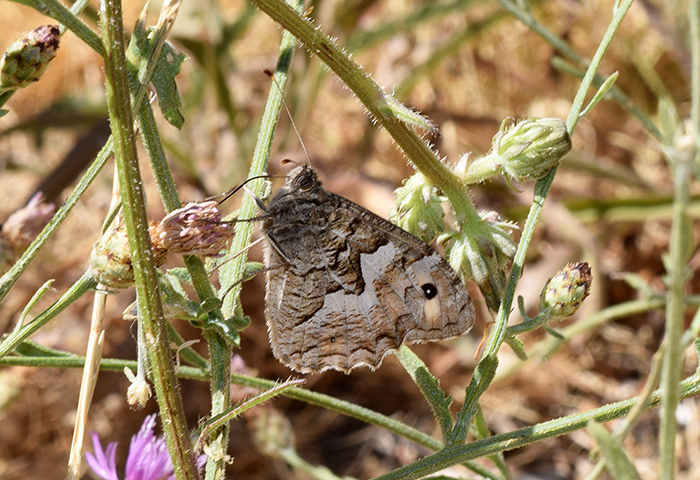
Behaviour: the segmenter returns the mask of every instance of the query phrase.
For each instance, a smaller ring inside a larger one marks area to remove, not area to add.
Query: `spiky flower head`
[[[587,262],[570,263],[549,280],[540,295],[540,311],[547,313],[547,322],[563,320],[577,311],[585,298],[589,295],[592,282],[592,276],[590,267]]]
[[[134,284],[134,275],[131,258],[131,254],[125,224],[120,224],[103,234],[94,246],[90,256],[90,267],[89,272],[95,280],[104,286],[111,289],[126,289]],[[167,251],[160,247],[157,240],[155,224],[151,223],[148,227],[152,245],[155,264],[159,266],[166,262]]]
[[[571,141],[564,122],[556,118],[534,118],[515,122],[509,119],[503,121],[499,132],[493,138],[491,151],[485,156],[472,160],[469,154],[463,156],[455,167],[455,171],[466,184],[478,183],[498,174],[506,175],[507,180],[514,179],[518,181],[541,178],[554,168],[571,148]]]
[[[553,168],[557,166],[561,160],[571,148],[571,140],[567,131],[565,122],[557,118],[538,118],[523,120],[513,123],[507,120],[502,123],[500,131],[494,138],[492,144],[492,155],[495,155],[494,161],[500,164],[504,172],[517,181],[542,178]]]
[[[436,195],[435,188],[421,173],[417,173],[406,181],[403,186],[395,190],[396,203],[389,215],[390,220],[398,226],[427,243],[431,243],[437,236],[445,230],[443,218],[444,214],[441,204],[445,199]]]
[[[168,452],[166,443],[163,437],[156,437],[154,431],[156,415],[149,415],[145,419],[137,434],[132,437],[127,458],[124,476],[125,480],[175,480],[172,462]],[[98,435],[93,432],[92,437],[94,454],[86,452],[86,461],[95,474],[103,480],[119,480],[116,465],[117,442],[111,442],[103,449]],[[200,469],[206,459],[204,454],[197,459],[197,463]]]
[[[497,310],[505,293],[507,277],[516,248],[510,233],[516,227],[512,224],[500,220],[495,212],[486,212],[481,215],[481,222],[477,225],[471,225],[458,232],[448,232],[440,236],[438,242],[446,244],[445,255],[449,260],[451,267],[464,278],[470,278],[478,285],[485,298],[490,309]]]
[[[50,61],[55,57],[59,45],[60,33],[58,26],[54,25],[44,25],[25,33],[9,47],[0,62],[0,92],[22,88],[38,80],[47,68]]]
[[[186,255],[209,256],[215,256],[229,246],[234,234],[231,224],[223,221],[223,217],[216,201],[206,201],[197,203],[188,203],[185,207],[175,210],[166,216],[157,227],[158,240],[162,248],[170,252]]]

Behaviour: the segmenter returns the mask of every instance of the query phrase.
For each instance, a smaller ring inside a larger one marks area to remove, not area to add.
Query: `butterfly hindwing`
[[[419,342],[453,337],[469,330],[474,318],[472,302],[464,286],[446,261],[428,245],[392,224],[344,198],[324,190],[311,167],[301,166],[290,172],[285,185],[268,205],[262,227],[268,241],[265,257],[267,272],[266,315],[273,352],[278,359],[293,369],[302,372],[319,372],[330,368],[348,372],[361,364],[375,369],[387,354],[405,342]]]

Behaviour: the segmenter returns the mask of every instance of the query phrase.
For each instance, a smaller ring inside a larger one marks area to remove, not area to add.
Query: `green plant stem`
[[[141,134],[146,151],[157,182],[160,195],[167,212],[173,211],[181,206],[176,187],[170,171],[154,118],[153,111],[150,104],[142,103],[138,115]],[[231,347],[221,333],[212,328],[204,330],[203,334],[207,342],[210,363],[211,415],[216,416],[230,407],[230,377]],[[229,431],[226,424],[211,436],[206,474],[208,478],[220,478],[225,470]],[[185,264],[190,274],[197,297],[202,302],[217,297],[202,262],[198,257],[185,257]],[[166,37],[169,23],[164,23],[158,30],[155,47],[148,62],[139,73],[141,81],[139,89],[134,100],[139,101],[147,90],[146,86],[152,75]],[[223,315],[218,308],[209,312],[210,323],[219,325],[224,324]]]
[[[586,428],[588,421],[593,420],[600,422],[607,422],[627,415],[637,402],[639,398],[635,397],[630,399],[618,402],[577,414],[541,423],[518,430],[480,440],[475,441],[465,445],[457,444],[448,446],[436,453],[388,473],[375,478],[375,480],[410,480],[419,479],[454,465],[495,453],[514,449],[550,438],[563,435],[579,429]],[[688,398],[700,394],[700,378],[697,374],[688,378],[681,383],[681,398]],[[645,408],[653,408],[660,404],[661,393],[658,389],[651,397]]]
[[[57,0],[10,0],[16,3],[28,6],[43,14],[55,19],[78,36],[81,40],[101,56],[105,53],[102,42],[98,35],[76,16],[85,6],[82,2],[76,3],[71,10],[70,10]]]
[[[669,254],[667,259],[668,279],[665,332],[665,343],[669,348],[665,348],[661,379],[662,401],[659,441],[660,441],[660,478],[674,479],[676,470],[675,443],[677,427],[676,412],[679,396],[679,383],[681,376],[684,350],[682,346],[684,302],[683,293],[690,273],[687,264],[689,260],[688,241],[690,227],[687,212],[691,171],[691,160],[682,153],[671,159],[669,163],[674,171],[674,205]]]
[[[279,0],[251,0],[251,2],[300,40],[305,46],[339,76],[365,106],[374,117],[388,132],[422,174],[426,176],[431,183],[439,187],[449,199],[460,223],[474,227],[478,236],[481,221],[467,193],[467,189],[456,175],[444,164],[440,161],[436,154],[407,123],[399,119],[401,114],[396,112],[408,110],[387,94],[327,36],[307,19],[296,12]]]
[[[574,100],[566,122],[567,126],[567,131],[572,135],[580,118],[580,114],[584,109],[584,102],[590,87],[592,86],[597,75],[597,71],[604,56],[622,22],[634,0],[625,0],[614,8],[613,18],[604,35],[585,74],[578,91]]]
[[[158,401],[165,437],[173,464],[175,474],[178,479],[195,479],[199,478],[190,441],[170,350],[157,283],[145,209],[145,196],[140,175],[136,150],[134,125],[129,92],[121,4],[119,0],[103,0],[100,10],[100,24],[103,37],[107,101],[109,112],[122,200],[124,219],[127,230],[136,286],[140,323],[147,338],[152,377]]]
[[[282,37],[278,59],[271,87],[265,107],[248,177],[261,176],[266,172],[275,132],[277,127],[284,100],[284,95],[296,41],[290,31],[285,31]],[[229,256],[223,260],[220,270],[221,292],[230,292],[224,299],[222,308],[227,316],[242,315],[239,296],[241,287],[240,280],[243,275],[247,258],[246,250],[252,236],[253,222],[243,221],[236,223],[236,233],[232,243]],[[255,201],[249,196],[244,196],[239,213],[239,218],[244,219],[254,218],[258,210]],[[259,197],[263,197],[266,189],[264,180],[256,180],[248,183],[253,194]],[[296,1],[296,8],[301,9],[303,5],[303,1]],[[290,8],[285,4],[285,8]]]
[[[588,67],[586,71],[590,71],[590,67],[585,60],[581,57],[563,40],[550,31],[534,17],[530,9],[523,8],[523,2],[512,0],[498,0],[501,5],[518,19],[526,25],[534,32],[539,35],[566,57],[581,67]],[[662,135],[659,129],[654,123],[643,111],[632,104],[624,93],[618,87],[613,86],[609,93],[611,97],[618,101],[621,106],[627,110],[640,121],[649,132],[657,139],[661,139]],[[615,15],[624,10],[623,18],[630,6],[632,2],[627,0],[621,3],[615,11]],[[602,85],[605,80],[602,76],[596,74],[593,79],[595,85]],[[557,62],[561,65],[563,62]],[[570,132],[574,132],[571,128]]]
[[[9,335],[4,338],[0,344],[0,360],[11,352],[21,343],[55,317],[66,308],[87,292],[97,286],[97,282],[85,273],[81,278],[70,287],[56,302],[27,324],[17,328]]]
[[[223,337],[213,329],[205,329],[203,334],[207,342],[211,367],[210,371],[211,413],[212,418],[222,414],[230,408],[231,401],[230,394],[230,368],[232,356],[232,350]],[[229,439],[229,423],[225,422],[216,428],[209,437],[205,475],[206,479],[214,479],[225,478],[225,468],[229,461],[227,454]]]
[[[196,451],[200,449],[202,443],[214,435],[216,431],[224,425],[237,418],[247,411],[275,397],[280,395],[286,390],[296,385],[300,385],[304,383],[304,379],[297,379],[284,382],[251,397],[229,408],[217,416],[210,419],[201,426],[200,434],[195,447]]]
[[[504,297],[502,302],[492,331],[483,352],[484,357],[496,353],[503,341],[506,331],[508,317],[514,300],[515,288],[523,270],[526,255],[547,196],[550,190],[558,168],[555,168],[545,177],[537,182],[535,186],[533,202],[527,217],[513,262],[513,266]],[[625,0],[615,11],[611,22],[596,52],[574,100],[567,121],[567,130],[571,136],[579,119],[579,114],[584,108],[584,100],[605,52],[624,17],[632,4],[632,0]],[[505,0],[501,0],[501,4],[511,4]]]
[[[650,372],[644,387],[638,398],[637,402],[622,422],[618,425],[613,434],[615,439],[621,442],[627,437],[639,420],[643,412],[660,379],[664,345],[664,343],[655,354],[652,360],[651,365]],[[594,480],[600,478],[605,471],[607,465],[604,461],[599,459],[597,463],[585,480]]]
[[[9,271],[0,278],[0,301],[1,303],[34,258],[62,223],[96,177],[113,152],[113,139],[111,135],[92,164],[63,204],[57,211],[48,224],[27,249]],[[12,0],[30,7],[57,20],[67,27],[101,56],[104,52],[102,40],[89,28],[75,15],[84,8],[86,2],[76,2],[70,10],[66,9],[61,3],[54,0],[39,1],[33,0]],[[140,88],[133,103],[135,109],[139,109],[146,92],[147,88]],[[147,84],[150,76],[141,76]]]
[[[689,20],[691,63],[691,103],[690,116],[695,133],[696,145],[700,136],[700,0],[690,0],[689,5]]]
[[[549,336],[526,351],[529,361],[541,361],[554,353],[566,341],[582,333],[589,331],[598,326],[616,319],[622,318],[656,309],[663,308],[666,303],[666,299],[662,297],[652,297],[627,302],[609,307],[586,317],[559,331],[564,340]],[[522,362],[513,362],[510,366],[498,372],[495,380],[501,380],[513,374],[522,366]]]
[[[272,88],[268,98],[249,173],[249,177],[261,175],[266,171],[273,140],[283,102],[284,88],[291,63],[295,42],[291,34],[284,32],[280,46],[280,52]],[[240,280],[243,276],[247,257],[245,250],[252,236],[253,222],[238,222],[236,226],[236,232],[229,255],[234,255],[232,260],[225,259],[220,271],[221,292],[230,292],[224,299],[222,308],[226,316],[242,316],[243,312],[240,303]],[[216,360],[226,353],[223,346],[213,338],[209,337],[212,367],[212,395],[217,387],[221,389],[226,388],[226,404],[221,394],[216,409],[212,403],[212,419],[229,408],[230,398],[230,371],[231,353],[228,349],[228,364],[224,367],[221,361]],[[228,421],[219,428],[218,443],[220,458],[210,458],[207,464],[206,479],[220,478],[224,475],[226,447],[228,442]],[[250,196],[246,196],[239,211],[240,218],[254,218],[257,210],[256,204]],[[255,181],[250,187],[256,196],[262,196],[265,188],[264,181]],[[302,9],[303,1],[296,1],[296,8]],[[218,439],[214,437],[209,447]],[[218,461],[217,465],[211,464]]]

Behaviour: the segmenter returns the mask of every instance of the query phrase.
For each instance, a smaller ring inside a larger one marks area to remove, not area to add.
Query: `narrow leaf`
[[[592,420],[588,422],[588,430],[594,439],[604,459],[610,475],[616,480],[639,480],[638,474],[619,441],[603,426],[597,422]]]
[[[457,416],[454,428],[449,436],[448,443],[463,443],[466,439],[471,420],[478,411],[478,400],[491,383],[495,375],[498,365],[498,357],[494,354],[486,356],[480,361],[475,370],[469,385],[466,389],[465,400],[463,405]]]
[[[449,408],[451,404],[451,397],[445,394],[439,385],[439,381],[428,369],[422,360],[418,357],[406,346],[402,346],[396,354],[401,363],[416,384],[431,408],[441,429],[443,439],[446,439],[452,429],[452,419]]]
[[[202,447],[202,443],[212,435],[215,430],[221,427],[226,423],[234,419],[250,409],[285,392],[291,387],[298,386],[305,382],[301,379],[291,380],[277,385],[254,396],[235,406],[206,422],[203,426],[195,447],[195,451],[199,451]]]

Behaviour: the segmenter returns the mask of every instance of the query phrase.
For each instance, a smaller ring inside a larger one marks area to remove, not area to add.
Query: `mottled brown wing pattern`
[[[429,246],[392,224],[344,198],[323,190],[310,166],[295,168],[288,176],[286,184],[269,203],[262,226],[268,241],[265,257],[267,272],[266,317],[274,356],[294,370],[309,373],[332,369],[348,372],[361,364],[375,369],[385,356],[405,342],[418,342],[449,338],[469,331],[475,315],[470,297],[456,274],[442,257]]]

